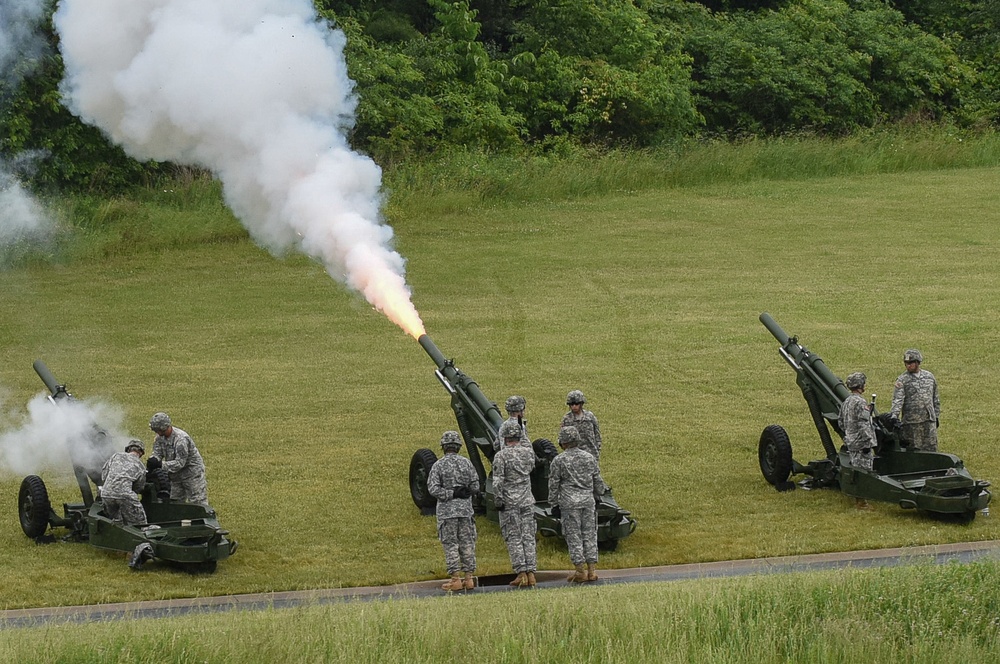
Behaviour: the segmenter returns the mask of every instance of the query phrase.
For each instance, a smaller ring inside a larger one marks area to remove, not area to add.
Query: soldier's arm
[[[601,478],[599,467],[595,460],[593,467],[592,480],[593,478],[593,492],[595,497],[603,495],[605,491],[605,484],[602,477]]]
[[[938,385],[936,379],[933,382],[933,387],[932,398],[934,411],[936,420],[940,418],[940,402],[938,389]]]
[[[596,448],[600,449],[602,441],[602,437],[597,418],[591,413],[591,419],[592,419],[595,438]]]
[[[897,418],[900,418],[904,402],[905,389],[901,377],[895,383],[891,406],[890,410],[890,414]]]
[[[141,493],[146,484],[146,470],[138,459],[135,465],[132,487],[135,493]]]
[[[503,458],[494,457],[495,464],[493,467],[493,484],[495,496],[502,501],[504,499],[503,492],[505,480],[505,464]]]
[[[441,469],[436,463],[432,468],[428,476],[427,486],[428,492],[438,500],[444,501],[452,498],[452,489],[443,487],[441,477]]]
[[[175,459],[167,461],[161,459],[162,465],[168,472],[175,473],[187,466],[190,450],[191,441],[188,439],[181,441],[175,445]]]
[[[561,472],[560,468],[561,464],[553,462],[550,468],[550,472],[548,486],[548,497],[550,505],[554,507],[554,506],[558,505],[558,498],[560,487],[561,478],[560,476]]]

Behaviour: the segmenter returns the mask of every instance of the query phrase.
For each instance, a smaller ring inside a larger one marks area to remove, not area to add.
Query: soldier
[[[874,449],[877,443],[871,419],[871,404],[867,402],[863,396],[866,384],[866,377],[864,373],[854,372],[847,377],[845,383],[851,393],[842,404],[839,415],[839,425],[843,433],[844,441],[849,453],[851,465],[855,468],[873,470]],[[856,498],[857,509],[870,509],[868,502],[861,498]]]
[[[153,452],[146,466],[151,470],[161,467],[167,471],[171,483],[170,490],[170,499],[201,504],[208,507],[207,484],[204,462],[194,442],[186,432],[172,426],[171,419],[166,413],[160,412],[153,415],[149,424],[151,430],[157,434],[153,446]]]
[[[596,565],[598,559],[596,513],[596,498],[604,493],[604,486],[595,457],[580,447],[580,435],[574,426],[569,426],[561,428],[557,440],[564,451],[551,463],[549,478],[549,499],[553,516],[561,519],[562,530],[575,571],[566,580],[576,583],[598,580]]]
[[[471,498],[479,489],[478,477],[470,460],[458,454],[462,443],[457,431],[445,431],[441,439],[441,446],[445,455],[434,463],[428,476],[427,486],[429,493],[437,499],[436,512],[438,535],[444,550],[445,561],[450,580],[441,586],[446,591],[472,590],[475,586],[474,574],[476,567],[475,550],[477,535]]]
[[[113,521],[129,525],[144,526],[147,522],[146,514],[142,505],[136,496],[144,488],[146,481],[146,470],[140,459],[144,454],[144,446],[141,441],[132,439],[125,447],[124,451],[113,454],[104,464],[102,470],[102,484],[100,493],[105,512]]]
[[[512,395],[506,399],[505,406],[508,416],[507,422],[512,422],[518,426],[521,432],[520,439],[520,444],[531,449],[531,443],[527,433],[527,424],[524,416],[526,407],[526,400],[523,396],[517,395]],[[494,443],[494,449],[498,451],[503,447],[503,440],[498,436]]]
[[[571,410],[563,416],[561,427],[573,426],[580,436],[580,448],[588,452],[599,462],[602,442],[598,420],[591,411],[582,409],[586,401],[584,394],[579,390],[573,390],[568,393],[566,401]]]
[[[522,442],[523,431],[515,420],[508,420],[501,425],[497,436],[506,444],[493,458],[493,486],[495,494],[495,505],[500,517],[501,534],[506,544],[516,578],[509,584],[513,587],[532,587],[536,585],[535,573],[537,569],[534,506],[535,501],[531,489],[530,475],[535,465],[535,456],[530,447],[525,447]]]
[[[907,370],[899,376],[895,384],[890,414],[902,422],[902,437],[918,450],[937,451],[937,431],[940,413],[940,403],[936,379],[931,372],[921,369],[922,355],[918,349],[907,349],[902,357]]]

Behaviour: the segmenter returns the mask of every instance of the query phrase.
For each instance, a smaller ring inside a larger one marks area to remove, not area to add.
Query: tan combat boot
[[[575,565],[575,572],[567,577],[567,581],[573,583],[578,583],[587,582],[588,577],[583,563]]]
[[[527,585],[530,587],[536,587],[536,580],[534,572],[530,571],[526,574],[527,578]]]
[[[527,575],[523,572],[521,572],[508,584],[512,587],[521,587],[527,585]]]
[[[587,563],[587,581],[590,582],[597,581],[599,577],[598,576],[596,570],[596,563]]]
[[[450,592],[463,590],[463,581],[458,572],[452,574],[450,580],[441,586],[442,590]]]
[[[473,572],[466,572],[464,582],[464,590],[473,590],[475,587],[475,578]]]

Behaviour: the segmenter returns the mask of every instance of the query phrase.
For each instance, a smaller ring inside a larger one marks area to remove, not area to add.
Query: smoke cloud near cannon
[[[54,18],[66,70],[61,88],[66,106],[83,120],[98,127],[134,158],[194,165],[209,169],[221,181],[226,202],[257,242],[276,254],[295,249],[321,262],[332,277],[357,292],[415,338],[424,330],[405,280],[405,259],[392,248],[393,231],[382,219],[381,169],[369,158],[351,150],[347,140],[357,102],[344,58],[345,35],[319,20],[310,0],[61,0]]]
[[[128,439],[124,425],[124,413],[120,407],[99,401],[61,400],[54,404],[46,394],[39,394],[28,403],[26,411],[16,410],[0,400],[0,472],[15,475],[39,474],[45,471],[72,477],[74,463],[99,476],[101,467],[112,451],[120,451]],[[88,435],[101,430],[100,435]]]
[[[40,58],[45,53],[46,43],[37,28],[45,12],[45,0],[6,0],[0,4],[0,82],[0,106],[7,102],[3,92],[16,90],[25,76],[33,72]],[[18,174],[30,169],[32,162],[39,155],[23,154],[10,161],[0,160],[0,248],[20,242],[31,242],[48,237],[55,229],[55,225],[45,209],[20,182]]]

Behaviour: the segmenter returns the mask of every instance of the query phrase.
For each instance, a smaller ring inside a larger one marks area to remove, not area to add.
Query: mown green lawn
[[[942,386],[941,447],[962,457],[977,478],[1000,478],[995,450],[998,335],[998,217],[995,167],[881,175],[712,185],[526,204],[475,205],[435,214],[396,208],[391,217],[417,306],[436,345],[498,402],[514,392],[527,396],[530,435],[554,437],[569,389],[582,388],[604,431],[603,472],[620,503],[639,520],[637,532],[599,565],[623,567],[998,538],[995,516],[961,527],[888,506],[863,514],[836,491],[777,493],[760,477],[756,443],[764,425],[785,425],[800,462],[823,455],[794,377],[756,316],[765,310],[842,376],[862,369],[885,409],[906,348],[919,347]],[[43,389],[30,364],[41,357],[78,397],[116,403],[130,432],[151,441],[146,421],[162,409],[194,437],[208,464],[210,500],[242,548],[208,577],[155,569],[132,575],[121,556],[66,542],[39,547],[23,536],[17,523],[16,495],[21,475],[3,471],[0,487],[8,506],[0,520],[1,608],[401,582],[444,576],[433,518],[421,517],[408,496],[407,467],[416,448],[435,447],[442,431],[455,427],[447,399],[421,346],[303,258],[276,259],[248,243],[239,241],[51,267],[14,268],[0,273],[0,379],[7,432],[31,397]],[[496,526],[481,519],[478,555],[481,574],[506,573],[510,565]],[[42,470],[55,504],[79,499],[67,466]],[[540,568],[563,569],[569,561],[559,541],[544,540],[539,548]]]

